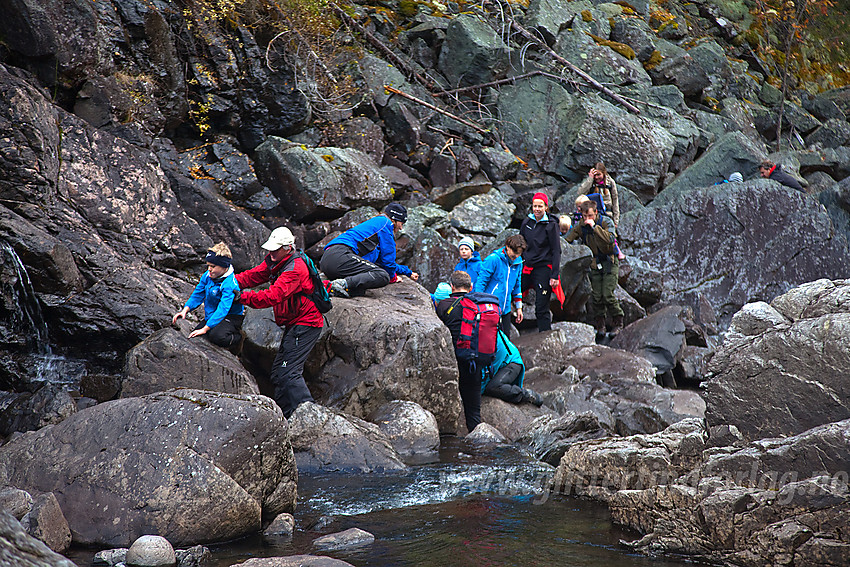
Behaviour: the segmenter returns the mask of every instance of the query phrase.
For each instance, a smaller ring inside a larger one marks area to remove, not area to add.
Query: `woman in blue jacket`
[[[244,306],[234,299],[239,295],[240,289],[234,275],[231,250],[221,241],[210,249],[205,258],[208,268],[201,278],[183,309],[173,316],[172,324],[176,324],[178,319],[185,318],[188,312],[204,304],[205,320],[199,323],[189,336],[190,339],[203,334],[212,343],[225,348],[232,348],[239,344],[242,338],[241,329],[244,316]]]
[[[520,277],[523,265],[522,254],[527,247],[525,239],[521,235],[517,234],[507,238],[503,248],[492,253],[483,260],[474,287],[474,291],[491,294],[499,298],[502,316],[501,321],[501,329],[509,335],[512,308],[514,309],[517,323],[521,323],[523,318],[522,309],[522,298],[520,284]]]

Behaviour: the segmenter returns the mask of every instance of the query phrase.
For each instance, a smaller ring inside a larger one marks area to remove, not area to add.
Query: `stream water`
[[[413,466],[406,472],[387,474],[300,474],[295,536],[292,538],[266,538],[259,535],[211,547],[214,567],[228,567],[251,558],[307,554],[329,555],[359,566],[529,566],[622,567],[626,566],[677,567],[694,564],[678,559],[653,559],[632,553],[619,541],[636,539],[637,534],[613,526],[605,505],[575,498],[552,495],[542,490],[554,469],[510,448],[487,449],[472,447],[460,438],[445,437],[437,462]],[[356,527],[374,534],[375,543],[347,551],[319,552],[311,546],[316,537]],[[90,565],[93,552],[79,551],[70,555],[80,566]]]

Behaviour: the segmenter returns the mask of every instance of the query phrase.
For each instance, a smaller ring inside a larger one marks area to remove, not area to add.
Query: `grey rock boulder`
[[[139,538],[130,545],[125,557],[125,563],[130,567],[169,567],[176,564],[176,557],[174,549],[167,539],[160,536],[150,535],[146,535]]]
[[[353,548],[371,544],[375,541],[374,535],[361,529],[354,527],[344,531],[323,536],[313,541],[313,546],[321,550],[327,551]]]
[[[451,221],[461,232],[494,236],[498,234],[508,225],[516,207],[507,201],[497,189],[491,189],[488,193],[473,196],[465,200],[455,207],[450,214]]]
[[[473,15],[461,15],[451,20],[446,30],[446,38],[441,49],[438,66],[452,85],[458,86],[475,85],[501,78],[507,70],[509,49],[496,32],[483,21]]]
[[[439,448],[440,441],[438,424],[434,415],[412,401],[393,400],[378,408],[369,418],[389,439],[392,446],[400,455],[405,456],[432,454]]]
[[[174,388],[202,389],[235,394],[258,394],[259,390],[255,379],[245,369],[234,356],[226,350],[211,344],[203,336],[188,340],[182,333],[169,327],[156,332],[127,353],[122,383],[121,398],[140,396]]]
[[[0,562],[6,565],[20,567],[76,567],[75,563],[52,551],[47,545],[27,534],[19,522],[5,510],[0,509]]]
[[[709,364],[709,379],[706,383],[707,420],[710,425],[732,424],[737,426],[745,438],[752,440],[768,437],[797,434],[820,425],[849,418],[847,395],[843,386],[843,368],[850,355],[843,337],[850,324],[850,312],[838,310],[835,303],[830,302],[827,314],[815,310],[790,322],[778,321],[758,332],[758,327],[752,324],[747,330],[755,334],[733,336],[718,349]],[[809,303],[817,302],[816,287],[809,286]],[[840,285],[841,289],[846,293],[846,286]]]
[[[545,407],[538,407],[528,403],[513,404],[506,401],[485,395],[481,402],[481,415],[482,421],[494,427],[510,441],[515,441],[528,427],[531,422],[543,415],[554,415],[553,410]]]
[[[52,550],[58,553],[64,553],[70,546],[72,537],[69,525],[54,494],[50,492],[33,497],[32,509],[26,515],[21,518],[21,523],[25,528],[28,534],[42,541]]]
[[[33,393],[25,393],[20,396],[0,412],[0,434],[7,436],[16,431],[22,432],[36,430],[42,427],[60,422],[76,412],[76,404],[68,392],[58,385],[46,382]]]
[[[389,437],[375,425],[363,420],[311,402],[305,402],[298,406],[290,418],[291,440],[299,470],[312,471],[338,471],[379,472],[405,469],[406,467],[390,443]]]
[[[846,277],[850,271],[846,263],[847,246],[842,234],[835,231],[826,212],[812,206],[810,199],[768,180],[753,180],[691,190],[664,204],[628,213],[629,221],[621,223],[619,238],[642,261],[650,268],[664,273],[662,300],[692,307],[697,314],[703,301],[712,307],[721,329],[727,328],[732,315],[744,304],[756,299],[770,300],[802,283],[825,277],[835,279]],[[800,225],[812,228],[800,233]],[[670,265],[678,267],[670,272]],[[716,251],[706,255],[706,250]]]
[[[611,436],[615,433],[592,412],[587,411],[578,413],[572,411],[568,411],[559,416],[547,415],[539,417],[529,424],[516,441],[519,445],[524,446],[537,458],[553,466],[558,466],[562,456],[570,446],[581,441]]]
[[[304,221],[338,217],[353,208],[365,205],[382,207],[392,199],[392,188],[376,163],[366,154],[355,149],[326,147],[310,149],[281,138],[271,137],[257,148],[255,168],[260,181],[274,192],[287,212],[297,220]]]
[[[680,363],[685,345],[685,326],[680,317],[683,311],[683,307],[672,305],[663,308],[634,323],[630,324],[611,341],[610,346],[637,354],[649,361],[655,368],[656,375],[662,375],[666,373],[672,373],[673,369]]]
[[[241,563],[236,564],[232,567],[353,567],[350,563],[337,559],[325,556],[301,555],[294,555],[285,557],[253,558]]]
[[[28,491],[54,492],[69,524],[75,543],[124,547],[153,530],[177,544],[227,540],[259,530],[263,514],[271,517],[294,508],[297,475],[285,419],[272,399],[254,395],[241,396],[190,390],[174,390],[170,392],[106,402],[89,408],[56,425],[18,437],[0,449],[0,480]]]

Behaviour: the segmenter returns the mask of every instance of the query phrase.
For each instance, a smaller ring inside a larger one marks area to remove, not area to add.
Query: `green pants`
[[[611,263],[607,262],[603,263],[601,269],[597,268],[591,268],[590,279],[594,312],[596,316],[623,316],[624,312],[615,296],[615,291],[618,281],[619,263],[615,261]]]

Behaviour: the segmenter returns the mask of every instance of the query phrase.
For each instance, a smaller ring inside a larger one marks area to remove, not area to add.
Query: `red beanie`
[[[543,201],[546,206],[548,206],[548,198],[545,193],[540,192],[536,193],[535,193],[532,199],[532,201],[536,199],[539,199]]]

